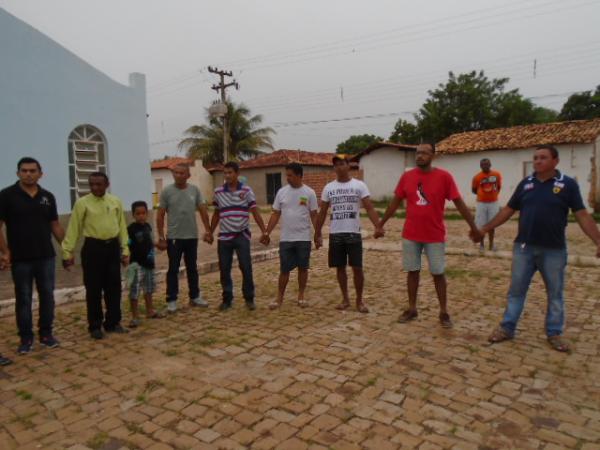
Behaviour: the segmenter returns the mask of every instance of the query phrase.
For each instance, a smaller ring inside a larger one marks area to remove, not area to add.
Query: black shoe
[[[250,301],[246,301],[245,303],[248,310],[252,311],[256,309],[256,305],[254,301],[255,300],[248,300]]]
[[[23,355],[27,354],[32,351],[33,347],[33,340],[31,339],[24,339],[26,340],[21,340],[21,344],[19,346],[17,350],[18,355]]]
[[[98,340],[102,339],[104,338],[104,334],[101,329],[96,329],[91,331],[90,330],[90,335],[93,339]]]
[[[40,344],[48,348],[55,348],[59,346],[60,344],[58,340],[56,339],[51,335],[47,336],[45,336],[40,338]]]
[[[110,329],[106,329],[104,330],[108,333],[112,333],[123,334],[129,333],[129,330],[123,327],[119,324]]]
[[[0,366],[4,366],[12,364],[12,360],[9,359],[0,355]]]
[[[221,311],[225,311],[231,308],[232,307],[232,303],[230,302],[222,302],[219,306],[219,310]]]

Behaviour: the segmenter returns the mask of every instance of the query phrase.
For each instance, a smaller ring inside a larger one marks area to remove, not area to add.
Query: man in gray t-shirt
[[[190,301],[190,305],[207,307],[208,303],[202,298],[199,288],[197,264],[198,230],[196,219],[196,211],[200,214],[205,230],[204,240],[212,244],[212,238],[206,205],[199,190],[196,186],[186,183],[190,176],[189,166],[185,164],[176,164],[171,170],[175,183],[166,187],[161,193],[157,218],[157,227],[159,238],[158,248],[162,250],[166,249],[169,261],[169,266],[166,279],[167,283],[167,303],[169,312],[175,312],[177,308],[176,303],[179,289],[178,282],[179,269],[182,255],[185,261]],[[165,237],[164,228],[165,213],[167,217],[167,232]]]
[[[273,212],[269,221],[265,235],[261,238],[261,242],[266,245],[270,240],[269,236],[281,217],[282,221],[279,249],[280,259],[280,271],[277,298],[269,305],[270,309],[275,309],[281,306],[286,287],[289,280],[289,274],[293,269],[298,268],[298,281],[299,285],[298,298],[298,306],[307,307],[304,295],[308,277],[308,272],[311,248],[312,229],[315,224],[318,205],[315,191],[302,183],[303,169],[299,163],[291,163],[286,166],[286,176],[288,184],[278,190],[273,206]]]

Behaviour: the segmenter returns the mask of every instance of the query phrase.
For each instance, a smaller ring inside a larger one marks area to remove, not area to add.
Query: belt
[[[104,240],[90,237],[86,237],[85,240],[94,243],[96,243],[108,245],[116,243],[120,242],[118,237],[116,237]]]

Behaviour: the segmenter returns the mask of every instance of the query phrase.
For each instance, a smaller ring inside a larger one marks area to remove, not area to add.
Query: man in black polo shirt
[[[58,221],[55,196],[38,185],[38,181],[42,176],[42,170],[38,161],[27,156],[19,161],[17,175],[20,181],[0,192],[0,267],[5,268],[10,267],[15,288],[17,325],[21,342],[17,352],[21,354],[29,353],[33,347],[32,293],[35,279],[39,300],[39,319],[38,323],[40,343],[50,348],[58,346],[58,341],[53,337],[52,330],[54,315],[55,253],[51,239],[52,234],[60,243],[64,236],[64,231]],[[8,245],[1,232],[5,222]]]
[[[499,327],[489,337],[490,344],[513,339],[519,318],[522,312],[530,282],[535,272],[539,270],[545,283],[547,294],[546,332],[550,345],[556,350],[564,352],[569,351],[569,345],[562,338],[564,323],[564,301],[563,294],[565,269],[567,262],[567,256],[565,232],[569,210],[573,212],[578,223],[584,232],[596,245],[596,256],[600,258],[600,230],[585,208],[577,182],[556,169],[559,162],[558,151],[552,145],[542,145],[535,150],[533,162],[534,173],[520,182],[508,203],[495,217],[471,237],[476,241],[481,240],[485,234],[506,222],[516,211],[520,211],[518,234],[514,242],[511,280],[505,312]]]

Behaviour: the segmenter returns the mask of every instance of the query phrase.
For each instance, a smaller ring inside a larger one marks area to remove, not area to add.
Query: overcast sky
[[[217,95],[210,87],[218,79],[206,71],[208,64],[233,71],[241,90],[229,90],[232,100],[246,103],[255,114],[263,114],[266,125],[276,128],[275,147],[333,152],[337,144],[352,134],[371,133],[388,138],[398,117],[409,119],[427,97],[427,90],[446,80],[448,71],[460,72],[483,69],[490,75],[511,77],[510,87],[517,87],[539,105],[559,109],[570,92],[593,89],[600,81],[600,0],[419,0],[223,0],[219,1],[177,0],[0,0],[0,6],[60,43],[117,81],[126,84],[129,72],[141,72],[147,74],[150,147],[152,158],[177,153],[177,143],[186,127],[204,121],[204,109]],[[304,123],[332,119],[336,121]]]

